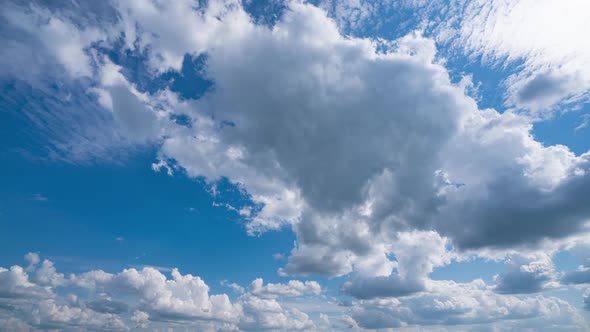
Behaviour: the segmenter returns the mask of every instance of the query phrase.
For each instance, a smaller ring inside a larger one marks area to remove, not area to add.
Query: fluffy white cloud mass
[[[292,306],[284,307],[283,299],[307,296],[318,297],[322,292],[319,284],[314,281],[291,280],[284,284],[264,284],[261,278],[254,280],[247,291],[232,301],[227,294],[209,294],[209,286],[199,277],[188,274],[182,275],[176,268],[167,276],[153,268],[148,267],[138,270],[134,268],[124,270],[115,274],[94,270],[79,274],[71,274],[66,278],[55,270],[51,261],[45,259],[42,265],[33,264],[26,270],[16,264],[9,269],[0,268],[0,327],[18,324],[39,329],[54,329],[123,330],[152,327],[157,328],[170,324],[189,328],[239,331],[283,330],[288,331],[312,329],[316,327],[308,315]],[[60,279],[59,283],[47,281]],[[39,257],[30,253],[27,257]]]
[[[449,281],[433,281],[428,284],[430,294],[422,294],[400,299],[385,299],[365,301],[357,307],[353,308],[352,317],[362,326],[368,328],[382,328],[396,326],[405,326],[404,322],[414,325],[442,325],[491,323],[506,320],[534,319],[534,317],[543,317],[541,325],[537,325],[535,329],[546,329],[550,326],[555,329],[583,329],[587,328],[583,317],[572,305],[562,300],[555,298],[534,297],[524,298],[496,294],[480,280],[476,280],[470,283],[460,284]]]
[[[399,299],[389,298],[352,301],[349,305],[333,305],[333,300],[325,296],[318,282],[293,280],[283,283],[264,283],[262,279],[255,279],[242,294],[232,300],[227,294],[210,294],[208,285],[199,277],[181,273],[175,268],[167,276],[154,268],[128,269],[113,274],[98,269],[65,277],[54,269],[48,274],[44,266],[34,265],[26,270],[16,264],[9,269],[0,268],[0,327],[21,329],[106,330],[121,331],[172,326],[193,330],[230,331],[337,331],[343,329],[371,329],[423,325],[451,325],[523,320],[530,320],[539,324],[554,324],[561,327],[582,328],[586,326],[579,312],[567,302],[551,297],[519,298],[515,296],[497,294],[492,287],[479,280],[464,284],[448,281],[425,280],[423,292]],[[44,286],[41,276],[53,278],[60,277],[60,283]],[[44,260],[45,264],[53,266],[52,261]]]
[[[48,11],[37,5],[8,5],[2,16],[8,19],[1,24],[19,32],[0,61],[2,79],[15,79],[47,98],[50,111],[24,108],[23,112],[43,126],[57,158],[72,160],[115,158],[123,151],[149,145],[159,149],[153,169],[203,178],[214,188],[217,181],[226,177],[250,202],[238,210],[250,235],[289,227],[297,240],[280,275],[349,276],[340,290],[355,302],[347,309],[352,328],[379,328],[415,325],[472,324],[543,317],[555,323],[582,324],[575,309],[561,300],[542,297],[523,298],[509,294],[534,293],[558,285],[550,254],[511,260],[491,287],[478,280],[467,284],[429,280],[434,269],[485,250],[501,252],[525,247],[533,252],[547,243],[587,234],[590,217],[590,154],[576,155],[563,145],[545,146],[531,135],[533,119],[519,112],[479,108],[462,83],[453,83],[434,40],[417,31],[391,41],[345,36],[323,9],[292,0],[274,24],[257,24],[237,1],[113,1],[108,20],[97,14],[82,24],[67,10]],[[265,284],[258,278],[234,302],[226,295],[210,295],[208,286],[199,278],[172,270],[171,279],[154,269],[128,269],[114,275],[95,270],[68,278],[56,272],[51,262],[30,256],[33,279],[21,267],[0,270],[0,295],[31,305],[33,316],[20,315],[28,325],[104,323],[105,328],[119,328],[123,312],[136,326],[165,321],[192,322],[221,329],[264,330],[306,330],[322,326],[295,306],[286,307],[278,298],[320,295],[319,283],[294,281],[283,284]],[[526,2],[513,5],[493,1],[488,4],[466,3],[457,30],[441,24],[438,39],[455,40],[468,53],[497,58],[525,58],[525,70],[509,79],[508,101],[515,106],[535,110],[549,107],[566,98],[585,99],[590,75],[586,75],[588,50],[546,32],[540,14],[525,15]],[[122,51],[143,56],[147,82],[156,81],[162,73],[180,71],[184,56],[207,58],[202,74],[214,85],[198,99],[184,98],[170,88],[151,89],[127,75],[124,65],[114,63],[103,50]],[[108,295],[76,304],[55,302],[53,287],[97,288]],[[122,292],[137,299],[134,305],[110,298]],[[57,88],[47,88],[47,74],[65,82]],[[570,29],[582,31],[588,26],[576,15]],[[24,77],[15,74],[27,66],[40,70]],[[534,6],[541,13],[553,10],[549,1]],[[18,92],[11,92],[8,103],[21,97]],[[86,96],[71,104],[66,101],[73,96]],[[47,59],[39,59],[34,50],[39,48]]]

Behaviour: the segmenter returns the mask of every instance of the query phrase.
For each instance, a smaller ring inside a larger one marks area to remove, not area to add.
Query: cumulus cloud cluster
[[[402,326],[401,322],[409,322],[413,325],[436,325],[477,324],[498,322],[502,320],[519,320],[527,318],[544,317],[546,325],[537,327],[544,330],[548,326],[553,326],[565,329],[583,329],[585,325],[584,319],[571,304],[559,299],[538,297],[521,298],[514,296],[502,296],[494,292],[479,279],[469,283],[463,284],[447,281],[431,281],[428,286],[430,290],[430,295],[425,294],[399,299],[385,299],[364,301],[362,306],[353,310],[352,317],[363,326],[370,328],[380,328]]]
[[[136,149],[149,144],[159,150],[153,169],[203,178],[211,185],[224,177],[241,189],[251,204],[239,210],[249,234],[255,235],[289,226],[297,240],[280,275],[350,276],[340,290],[356,299],[350,317],[358,327],[375,328],[422,324],[472,324],[503,319],[531,318],[555,313],[577,315],[565,302],[540,297],[527,299],[501,294],[532,293],[553,287],[556,278],[549,255],[522,260],[511,258],[506,272],[497,276],[493,287],[478,281],[468,284],[434,282],[428,278],[434,269],[482,250],[539,249],[547,239],[563,241],[586,233],[590,216],[590,154],[575,155],[566,146],[544,146],[531,135],[533,119],[518,112],[480,109],[462,84],[453,83],[433,40],[418,32],[387,42],[344,35],[324,10],[306,3],[291,1],[274,25],[257,24],[237,1],[212,1],[199,5],[189,0],[166,3],[158,1],[114,1],[107,12],[116,14],[113,22],[94,17],[81,26],[67,10],[53,12],[36,5],[10,5],[4,13],[9,28],[19,32],[12,42],[20,48],[4,57],[0,68],[25,66],[14,58],[26,53],[36,68],[64,68],[57,76],[68,92],[86,96],[92,107],[84,106],[81,114],[90,113],[96,138],[78,145],[72,140],[86,132],[69,137],[61,136],[54,147],[61,155],[82,158],[97,150],[100,157],[118,149]],[[20,267],[2,270],[0,287],[7,298],[44,296],[44,301],[28,302],[39,315],[24,321],[77,324],[87,315],[108,321],[112,329],[123,323],[116,313],[125,311],[139,327],[150,321],[203,321],[243,330],[314,328],[314,323],[298,309],[284,309],[276,298],[321,293],[318,283],[264,284],[258,279],[234,302],[226,295],[209,295],[207,285],[199,278],[173,271],[171,280],[155,269],[125,270],[117,274],[94,271],[68,278],[56,274],[53,264],[44,262],[31,280]],[[184,99],[169,88],[143,89],[104,51],[117,49],[144,56],[150,81],[182,68],[184,56],[207,56],[203,75],[214,84],[200,99]],[[551,53],[535,53],[528,63],[532,72],[514,78],[515,104],[533,108],[543,107],[581,92],[568,89],[550,74],[531,74],[553,58]],[[94,299],[79,307],[56,302],[50,289],[64,285],[104,289],[104,293],[128,292],[140,300],[135,312],[127,303],[113,302],[110,295]],[[20,78],[15,71],[2,70],[2,78],[17,80],[42,95],[49,94],[43,74]],[[486,38],[464,41],[463,47],[476,54],[488,54],[487,46],[513,32],[492,31]],[[58,115],[44,125],[49,133],[80,122],[55,105],[49,113]],[[32,56],[30,49],[42,47],[52,66]],[[469,31],[484,28],[463,24],[458,35],[477,36]],[[492,56],[509,56],[513,50],[498,48]],[[28,109],[33,118],[48,113]],[[452,298],[453,291],[465,295],[464,299]],[[517,42],[513,48],[529,45]]]
[[[425,281],[423,287],[427,291],[396,299],[385,294],[385,298],[356,300],[346,305],[337,305],[323,293],[321,286],[315,281],[291,280],[285,283],[264,283],[262,279],[255,279],[237,298],[231,299],[227,294],[210,294],[209,287],[201,278],[172,269],[169,276],[153,268],[147,267],[140,269],[130,268],[117,273],[96,270],[65,276],[57,271],[52,262],[46,259],[40,262],[38,254],[31,253],[26,256],[31,263],[27,268],[16,265],[8,269],[0,268],[0,328],[11,328],[109,330],[120,331],[171,326],[214,331],[336,331],[344,329],[360,330],[420,325],[482,324],[488,322],[509,321],[526,319],[567,327],[580,328],[585,326],[585,322],[576,309],[565,301],[550,297],[521,298],[511,295],[500,295],[490,286],[479,280],[464,284],[448,281]]]
[[[199,277],[181,273],[174,268],[168,277],[152,267],[126,269],[115,274],[94,270],[79,274],[71,274],[66,277],[57,271],[50,260],[40,262],[37,254],[27,254],[31,264],[26,268],[16,265],[8,269],[0,267],[0,328],[17,324],[38,329],[59,329],[120,330],[164,326],[168,324],[204,329],[245,331],[282,330],[292,331],[316,328],[308,315],[291,306],[284,307],[283,299],[310,296],[318,296],[323,292],[317,282],[292,280],[284,284],[264,284],[262,279],[256,279],[245,293],[232,301],[227,294],[210,294],[208,285]]]

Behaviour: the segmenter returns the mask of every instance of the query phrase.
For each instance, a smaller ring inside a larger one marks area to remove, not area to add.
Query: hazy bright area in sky
[[[308,0],[64,0],[4,1],[0,10],[0,331],[437,331],[590,331],[590,1],[584,0]]]

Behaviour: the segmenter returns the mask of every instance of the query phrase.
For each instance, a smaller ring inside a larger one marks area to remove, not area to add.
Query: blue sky
[[[473,331],[552,330],[581,331],[590,329],[590,203],[590,102],[590,48],[585,42],[589,9],[584,1],[447,2],[395,1],[191,1],[102,1],[6,3],[0,16],[0,111],[0,330],[84,330],[273,331]]]

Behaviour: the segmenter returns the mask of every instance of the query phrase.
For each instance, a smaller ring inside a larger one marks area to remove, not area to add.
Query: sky
[[[27,1],[7,0],[0,13],[0,331],[590,331],[590,42],[590,2],[583,0],[461,0],[439,1],[405,0],[189,0]]]

